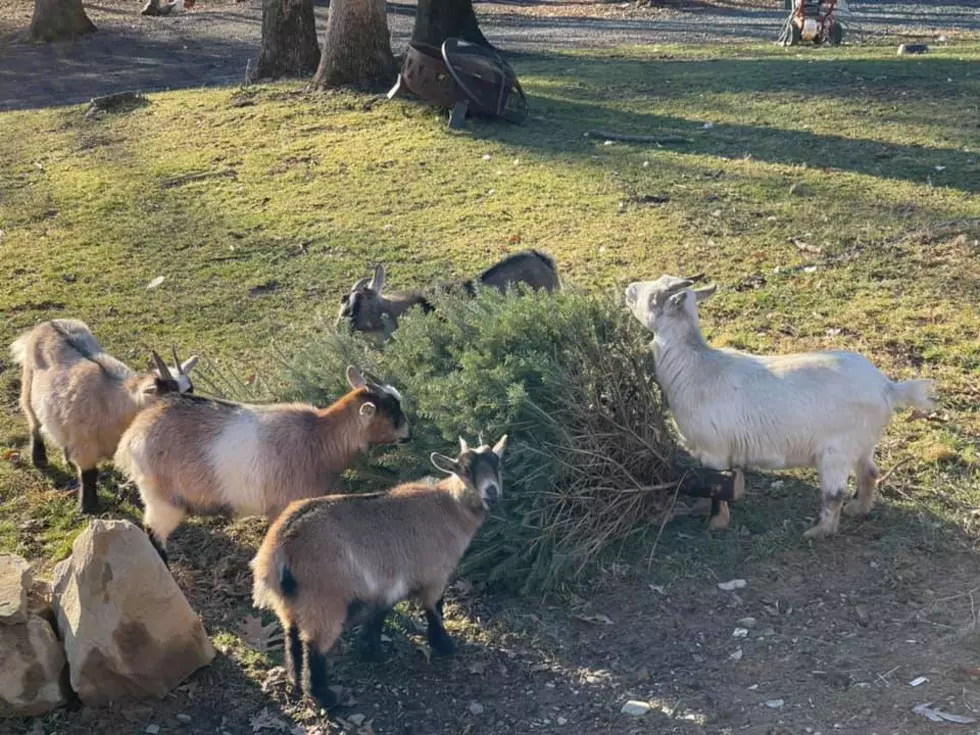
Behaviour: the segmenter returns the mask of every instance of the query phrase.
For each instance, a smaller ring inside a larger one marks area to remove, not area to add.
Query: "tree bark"
[[[284,75],[302,76],[316,71],[320,58],[320,52],[316,32],[313,0],[263,0],[263,13],[261,49],[255,72],[254,79],[277,78]]]
[[[361,88],[373,88],[380,83],[391,84],[397,75],[397,69],[391,49],[385,0],[330,0],[326,32],[319,65],[313,84],[320,89],[341,86],[353,86]]]
[[[426,44],[440,48],[447,38],[453,37],[488,47],[492,47],[480,29],[473,7],[472,0],[419,0],[411,42]]]
[[[96,31],[96,27],[86,15],[81,0],[35,0],[34,10],[30,28],[30,36],[32,40],[39,42],[46,42],[62,40],[67,40]]]

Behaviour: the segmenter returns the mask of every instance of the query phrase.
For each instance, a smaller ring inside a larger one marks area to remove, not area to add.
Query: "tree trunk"
[[[391,49],[385,0],[330,0],[326,32],[319,65],[313,84],[319,88],[342,86],[355,86],[361,88],[372,88],[380,83],[391,84],[397,75],[397,69]]]
[[[284,75],[301,76],[315,72],[321,57],[316,33],[313,0],[263,0],[263,12],[261,48],[254,79],[277,78]]]
[[[440,48],[447,38],[453,37],[492,48],[479,27],[473,7],[472,0],[419,0],[411,42],[426,44]]]
[[[40,42],[67,40],[96,31],[96,28],[85,13],[81,0],[35,0],[34,10],[30,30],[30,36],[32,40]]]

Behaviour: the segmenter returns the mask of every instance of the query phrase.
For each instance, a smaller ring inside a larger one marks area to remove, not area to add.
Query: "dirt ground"
[[[977,726],[930,722],[912,709],[921,704],[961,716],[980,717],[980,632],[977,627],[980,562],[969,541],[928,518],[898,519],[893,511],[879,510],[869,521],[846,525],[838,540],[747,559],[718,559],[699,549],[708,534],[694,517],[670,526],[650,575],[612,564],[594,588],[574,590],[556,600],[519,600],[489,593],[463,579],[449,595],[446,623],[460,645],[454,660],[427,658],[421,616],[411,609],[392,619],[386,631],[388,660],[377,665],[361,662],[350,633],[333,655],[331,681],[342,686],[347,705],[330,723],[284,682],[277,625],[263,630],[249,604],[250,578],[247,565],[259,523],[185,527],[173,537],[175,577],[205,621],[219,652],[217,659],[164,700],[92,710],[66,708],[39,722],[16,722],[0,727],[3,732],[119,735],[140,732],[185,733],[346,733],[398,735],[441,733],[709,733],[792,734],[977,732]],[[648,703],[650,713],[635,718],[620,711],[630,699]],[[801,516],[783,519],[788,533],[798,533],[806,522]],[[730,532],[748,538],[753,523],[739,523]],[[807,509],[815,499],[805,490],[793,500]],[[718,586],[737,577],[745,587],[727,592]],[[247,644],[221,633],[234,630]],[[907,534],[910,522],[921,534]]]

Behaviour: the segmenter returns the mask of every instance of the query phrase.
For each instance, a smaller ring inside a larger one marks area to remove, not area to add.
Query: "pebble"
[[[469,705],[469,711],[472,715],[476,716],[480,715],[484,713],[484,707],[480,703],[474,702]]]
[[[358,713],[348,716],[347,720],[357,727],[359,727],[363,724],[367,717],[363,714]]]
[[[620,713],[635,717],[640,717],[649,713],[653,709],[649,703],[636,700],[630,700],[624,704]]]
[[[757,624],[757,620],[753,617],[743,617],[737,621],[737,625],[744,628],[754,628]]]
[[[718,583],[718,588],[724,591],[733,591],[733,590],[745,588],[747,584],[746,580],[742,579],[736,579],[726,582]]]
[[[769,700],[765,702],[766,706],[772,709],[778,709],[784,706],[784,699],[772,699],[774,700]]]
[[[180,722],[184,724],[188,724],[192,721],[192,717],[189,715],[181,713],[176,715],[176,719]]]
[[[562,717],[558,717],[557,716],[556,721],[559,726],[563,726],[567,724],[568,722],[567,718]]]
[[[150,724],[145,728],[144,732],[148,735],[158,735],[161,729],[159,725],[155,724]]]
[[[732,634],[732,638],[744,638],[748,636],[749,631],[745,628],[735,628]]]

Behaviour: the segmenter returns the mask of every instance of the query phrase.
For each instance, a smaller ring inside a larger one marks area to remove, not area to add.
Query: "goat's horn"
[[[365,277],[357,281],[351,289],[352,292],[364,287],[368,285],[369,282],[373,280],[372,277]]]
[[[168,367],[156,351],[151,350],[152,357],[156,365],[157,370],[160,375],[160,377],[166,380],[173,380],[172,374],[170,372]]]
[[[375,386],[380,387],[385,384],[372,373],[368,371],[364,370],[362,374],[366,382]]]
[[[463,437],[459,437],[460,447],[460,452],[463,453],[467,451],[468,449],[468,445],[466,441]]]
[[[179,375],[183,375],[184,374],[181,366],[181,362],[178,355],[177,349],[175,343],[172,346],[172,353],[175,363],[175,365]]]
[[[482,431],[478,432],[478,444],[479,446],[483,446],[485,445],[484,436]]]
[[[699,272],[689,276],[684,279],[686,280],[695,283],[703,281],[707,275],[703,272]]]

